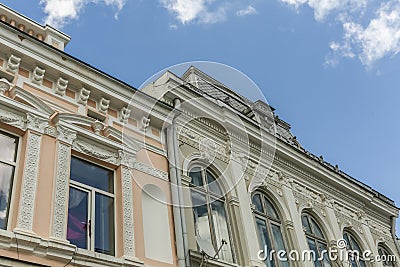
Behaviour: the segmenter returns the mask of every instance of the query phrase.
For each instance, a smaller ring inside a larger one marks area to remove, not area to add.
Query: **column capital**
[[[69,129],[61,125],[56,125],[57,133],[57,140],[58,140],[65,143],[69,145],[72,145],[73,141],[77,138],[77,132]]]

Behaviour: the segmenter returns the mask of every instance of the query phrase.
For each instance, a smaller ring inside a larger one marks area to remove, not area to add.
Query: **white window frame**
[[[114,206],[114,255],[109,256],[115,256],[117,249],[117,232],[116,199],[115,195],[116,189],[116,170],[99,164],[91,160],[81,157],[75,155],[71,155],[71,159],[74,158],[81,160],[94,165],[101,168],[111,171],[113,174],[113,189],[114,193],[110,193],[94,187],[72,180],[70,174],[70,180],[69,185],[70,189],[71,187],[88,193],[88,220],[91,220],[90,228],[91,227],[90,231],[87,231],[87,246],[86,250],[95,252],[94,247],[95,249],[95,216],[96,218],[95,209],[95,202],[96,192],[106,196],[113,198]],[[92,234],[92,238],[89,237],[89,232],[93,233]],[[95,253],[100,253],[99,251]]]

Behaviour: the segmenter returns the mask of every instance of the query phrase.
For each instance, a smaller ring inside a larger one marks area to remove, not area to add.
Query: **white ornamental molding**
[[[139,171],[161,179],[167,181],[169,181],[168,173],[164,171],[157,169],[144,163],[138,162],[136,162],[134,168],[135,169]]]
[[[109,103],[110,105],[110,100],[108,100],[104,98],[102,98],[99,103],[99,106],[98,111],[103,114],[107,114],[108,113]]]
[[[72,147],[75,150],[79,152],[83,153],[87,155],[101,160],[107,162],[114,164],[118,164],[119,160],[119,157],[118,153],[108,150],[90,142],[77,139],[73,142]]]
[[[201,158],[205,159],[209,162],[213,162],[216,156],[217,152],[217,146],[215,142],[209,138],[205,137],[199,142],[199,149],[201,156]]]
[[[0,109],[0,122],[8,125],[16,127],[20,129],[25,129],[25,119],[21,116],[11,112]]]
[[[55,93],[61,96],[63,96],[65,95],[68,84],[68,80],[64,79],[61,76],[57,81],[56,87],[55,89]]]
[[[36,85],[40,86],[42,85],[45,72],[45,69],[39,68],[41,67],[36,66],[33,72],[32,79],[32,83],[36,84]]]
[[[145,132],[146,132],[147,129],[150,124],[150,118],[146,117],[142,117],[142,119],[140,121],[140,129]]]
[[[61,240],[66,240],[67,213],[67,205],[69,189],[70,162],[71,154],[71,147],[65,143],[61,142],[57,142],[57,165],[56,169],[54,205],[53,214],[52,233],[52,237]],[[60,133],[59,137],[62,141],[65,139],[64,135]]]
[[[100,135],[101,131],[102,131],[107,127],[104,125],[105,124],[97,120],[94,122],[93,122],[91,126],[95,134],[96,134]]]
[[[135,257],[134,231],[133,202],[133,194],[132,190],[133,190],[131,173],[128,167],[122,167],[122,171],[123,205],[123,225],[124,237],[123,235],[124,241],[124,252],[125,256],[133,258]]]
[[[131,153],[128,153],[124,150],[120,150],[118,151],[120,162],[120,164],[131,169],[132,169],[135,167],[136,159],[136,155]]]
[[[21,60],[22,59],[14,55],[11,55],[8,60],[6,68],[6,70],[12,73],[16,73],[18,71],[20,64]]]
[[[119,118],[122,123],[127,123],[128,120],[130,116],[131,112],[131,110],[126,107],[123,107],[120,112],[120,118]]]
[[[48,125],[49,124],[48,119],[45,119],[32,114],[31,113],[27,113],[26,118],[26,129],[32,130],[42,134],[44,133],[45,129]]]
[[[5,93],[5,92],[9,91],[11,87],[11,83],[7,80],[5,78],[1,78],[0,81],[0,95],[4,95]]]
[[[59,125],[56,126],[57,134],[58,134],[57,139],[69,145],[72,145],[73,141],[77,138],[77,132],[69,129],[63,126]]]
[[[17,228],[24,231],[32,232],[33,219],[35,203],[37,182],[38,177],[39,165],[40,152],[41,142],[41,135],[33,133],[29,133],[26,157],[24,167],[22,183],[22,189],[19,206],[19,211],[17,223]]]
[[[86,106],[87,104],[88,98],[89,100],[90,93],[91,91],[84,88],[83,87],[80,91],[79,97],[77,102],[82,105]]]

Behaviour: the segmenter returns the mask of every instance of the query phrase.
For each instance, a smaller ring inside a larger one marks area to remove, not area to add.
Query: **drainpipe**
[[[176,118],[181,114],[179,113],[175,115],[172,121],[172,125],[167,129],[168,153],[169,166],[171,181],[171,191],[173,206],[173,211],[175,230],[176,243],[178,260],[178,267],[190,267],[190,262],[187,256],[188,247],[186,222],[184,210],[183,205],[183,198],[181,177],[179,169],[176,167],[179,162],[178,154],[178,145],[176,127]],[[180,100],[176,99],[174,102],[175,109],[178,109],[180,105]]]
[[[392,216],[391,219],[392,223],[391,230],[392,238],[394,239],[395,245],[397,249],[398,255],[400,255],[400,245],[398,239],[397,241],[396,230],[396,219],[398,219],[394,216]]]

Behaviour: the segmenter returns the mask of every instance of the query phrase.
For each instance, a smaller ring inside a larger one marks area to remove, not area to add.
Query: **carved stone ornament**
[[[103,114],[107,114],[110,102],[111,101],[104,98],[102,98],[99,103],[99,106],[98,111]]]
[[[63,126],[59,125],[56,126],[57,132],[58,134],[57,139],[67,144],[72,145],[73,141],[76,139],[77,135],[76,131],[71,130]]]
[[[143,117],[140,121],[140,129],[145,132],[147,129],[150,123],[150,118],[146,117]]]
[[[66,207],[68,204],[69,178],[70,158],[71,150],[70,146],[64,143],[58,142],[57,145],[57,165],[55,185],[54,208],[53,214],[52,233],[52,237],[62,240],[66,240],[67,211]],[[58,128],[60,132],[64,131],[59,127]]]
[[[6,68],[6,70],[12,73],[16,73],[18,71],[20,64],[21,60],[22,59],[14,55],[11,55],[8,60]]]
[[[208,160],[206,161],[210,162],[214,161],[215,157],[217,152],[216,153],[217,146],[215,142],[208,138],[203,138],[200,142],[199,146],[199,150],[202,158]]]
[[[65,95],[68,84],[68,80],[64,79],[61,76],[57,81],[55,92],[57,94],[61,96],[63,96]]]
[[[131,257],[135,257],[134,231],[134,220],[133,213],[134,215],[133,206],[133,192],[132,194],[133,189],[131,173],[128,167],[122,167],[122,186],[123,190],[122,194],[123,208],[123,227],[124,235],[123,233],[124,247],[124,252],[125,256]]]
[[[128,123],[127,122],[130,116],[131,112],[131,110],[127,107],[123,107],[120,112],[120,121],[124,123]]]
[[[13,126],[18,127],[16,128],[24,129],[25,127],[25,121],[23,117],[13,113],[0,109],[0,122],[3,123]]]
[[[32,81],[33,83],[38,85],[41,86],[42,84],[45,72],[45,70],[37,66],[37,68],[36,66],[33,72]]]
[[[138,162],[136,162],[134,168],[139,171],[146,173],[152,176],[157,177],[164,180],[168,181],[169,179],[168,173],[164,171],[157,169],[144,163]]]
[[[88,98],[89,100],[90,93],[91,91],[84,88],[83,87],[80,91],[79,98],[77,102],[82,105],[86,106],[87,104]]]
[[[94,122],[93,122],[91,126],[94,132],[94,133],[99,135],[101,132],[102,131],[105,129],[105,125],[101,122],[97,120]]]
[[[5,92],[9,91],[11,87],[11,83],[7,80],[3,78],[1,78],[0,81],[0,95],[4,95]]]
[[[28,138],[27,149],[22,182],[20,204],[18,217],[17,224],[17,228],[23,230],[32,231],[34,208],[35,199],[36,193],[37,181],[39,169],[39,159],[41,143],[41,136],[34,133],[30,133]]]
[[[72,145],[73,149],[77,151],[88,155],[95,158],[114,164],[118,164],[119,160],[119,156],[117,152],[110,151],[95,144],[81,140],[75,140]]]
[[[131,169],[135,167],[136,159],[136,155],[129,153],[123,150],[119,150],[118,152],[120,161],[120,164],[124,166],[128,167]]]
[[[30,113],[27,113],[26,120],[26,129],[29,129],[43,134],[45,130],[45,129],[48,125],[48,119],[45,119],[37,116]]]

